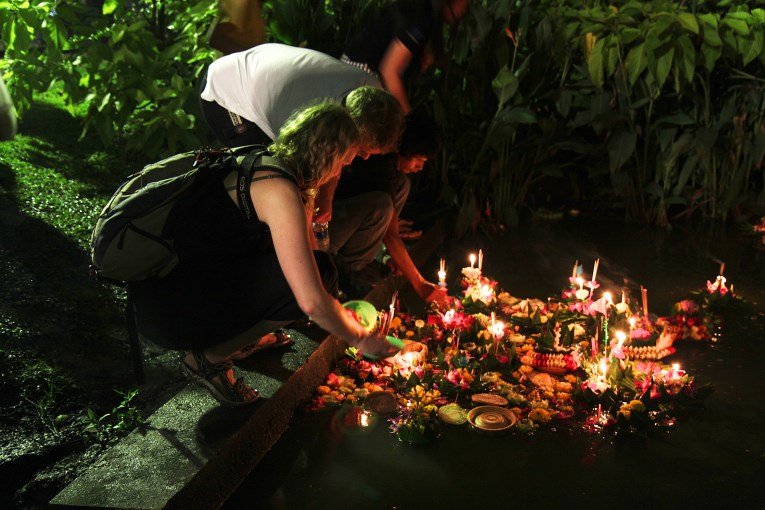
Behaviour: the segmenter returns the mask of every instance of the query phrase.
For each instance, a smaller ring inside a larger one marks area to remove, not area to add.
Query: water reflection
[[[594,259],[601,258],[598,278],[605,288],[618,292],[625,285],[637,296],[641,284],[649,289],[652,309],[662,314],[677,300],[716,276],[720,261],[726,262],[725,274],[747,302],[724,314],[724,326],[712,345],[683,342],[673,360],[703,383],[711,382],[716,389],[704,409],[680,416],[670,432],[655,432],[646,437],[593,435],[559,423],[530,437],[515,433],[500,437],[486,437],[471,432],[467,426],[444,426],[441,438],[432,444],[413,446],[399,444],[381,420],[358,435],[346,427],[338,430],[331,412],[305,414],[295,418],[292,428],[227,507],[300,508],[470,508],[478,506],[550,508],[613,505],[626,508],[707,507],[713,502],[722,506],[765,507],[765,498],[759,488],[765,476],[765,437],[762,421],[765,416],[765,268],[763,252],[732,232],[711,228],[676,228],[670,231],[629,227],[620,222],[577,220],[530,224],[493,241],[470,239],[444,247],[426,270],[435,277],[441,255],[450,267],[461,267],[469,253],[484,249],[484,271],[516,296],[543,298],[558,293],[570,274],[573,261],[578,259],[590,273]],[[263,481],[279,470],[285,474]]]

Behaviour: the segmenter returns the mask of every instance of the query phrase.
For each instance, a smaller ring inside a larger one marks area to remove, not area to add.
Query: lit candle
[[[445,263],[445,259],[441,258],[443,259],[440,259],[440,268],[438,272],[439,286],[442,288],[446,288],[446,278]]]
[[[626,339],[626,334],[622,331],[616,331],[615,335],[618,341],[616,347],[612,348],[611,355],[619,359],[624,359],[625,357],[624,353],[622,349],[624,343]]]
[[[670,372],[670,379],[675,379],[679,378],[679,370],[680,366],[678,363],[674,363]]]
[[[625,290],[622,291],[621,303],[626,303],[626,299]]]
[[[577,277],[576,280],[579,286],[579,290],[583,290],[584,280],[583,278],[579,277]]]
[[[472,265],[469,267],[473,268],[475,267],[476,259],[476,255],[472,253],[469,256],[470,265]]]
[[[646,318],[648,318],[648,302],[647,289],[642,286],[641,287],[641,292],[643,309],[643,313]]]
[[[725,268],[725,264],[723,261],[720,265],[719,274],[719,276],[723,276],[723,275]]]
[[[600,260],[599,258],[595,260],[592,277],[592,281],[595,282],[599,265]]]
[[[629,316],[628,321],[630,327],[630,331],[634,330],[635,328],[636,322],[636,318],[634,317],[630,317]]]
[[[482,250],[479,249],[478,260],[478,268],[480,272],[482,270],[483,254]]]

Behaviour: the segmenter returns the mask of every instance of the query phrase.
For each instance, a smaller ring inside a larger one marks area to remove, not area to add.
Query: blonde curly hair
[[[317,188],[331,178],[334,163],[360,144],[360,134],[353,119],[346,109],[335,101],[325,101],[308,107],[293,114],[281,129],[278,136],[269,148],[271,153],[293,169],[297,177],[299,187],[303,193],[311,194],[308,190]]]

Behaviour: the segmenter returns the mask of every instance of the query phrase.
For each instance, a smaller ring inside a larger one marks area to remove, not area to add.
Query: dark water
[[[678,344],[678,353],[672,357],[702,383],[713,383],[715,391],[702,411],[680,417],[672,430],[651,432],[648,437],[591,435],[578,430],[546,429],[530,437],[516,433],[500,437],[485,437],[463,427],[444,427],[441,439],[423,447],[399,444],[383,422],[364,435],[347,434],[332,426],[332,412],[298,414],[284,437],[227,504],[227,508],[507,508],[523,505],[535,508],[583,507],[646,508],[732,507],[765,508],[765,322],[765,252],[758,250],[753,242],[734,233],[700,229],[659,231],[628,227],[618,222],[571,219],[556,223],[533,224],[511,232],[499,240],[456,243],[442,248],[454,276],[470,250],[485,249],[484,271],[514,295],[541,297],[555,294],[565,282],[575,259],[582,261],[588,274],[595,256],[601,258],[598,280],[617,295],[626,282],[634,295],[641,283],[649,289],[649,309],[664,314],[670,305],[715,276],[721,259],[726,263],[725,275],[747,302],[726,312],[722,335],[715,344]],[[435,274],[436,260],[427,269]]]

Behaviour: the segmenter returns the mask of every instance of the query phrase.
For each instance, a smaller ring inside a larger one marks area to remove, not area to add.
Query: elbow
[[[317,315],[321,315],[322,303],[320,299],[310,299],[304,298],[302,299],[298,298],[297,303],[302,312],[306,314],[309,317],[316,317]]]

